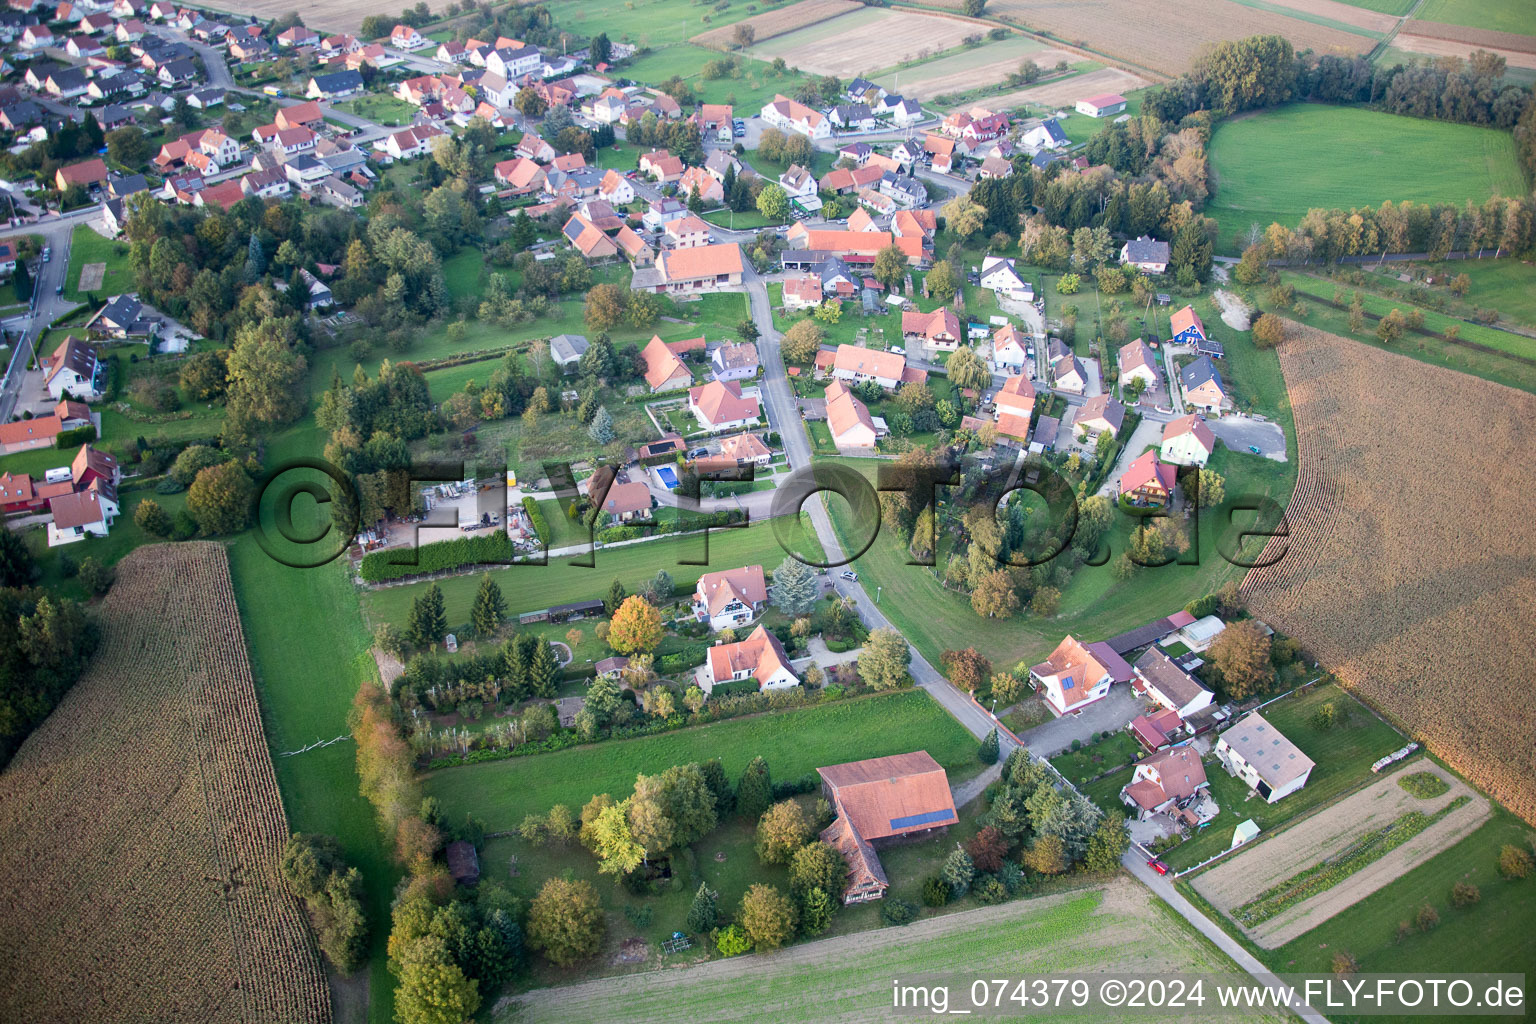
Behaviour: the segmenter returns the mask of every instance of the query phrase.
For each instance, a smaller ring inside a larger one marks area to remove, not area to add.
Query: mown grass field
[[[778,93],[793,95],[807,76],[792,69],[776,75],[768,63],[738,54],[725,54],[688,43],[679,43],[654,50],[625,64],[623,71],[626,76],[644,84],[658,85],[677,74],[687,81],[699,102],[732,104],[737,117],[755,116]],[[709,62],[728,60],[734,57],[738,63],[732,75],[720,78],[705,78],[702,71]]]
[[[670,572],[679,590],[691,590],[703,572],[759,563],[770,573],[786,556],[771,524],[759,523],[746,528],[711,529],[709,533],[665,538],[595,552],[595,568],[576,566],[573,561],[592,562],[592,553],[572,559],[552,559],[549,565],[518,565],[491,571],[508,600],[510,615],[576,601],[604,597],[614,579],[620,580],[631,593],[660,569]],[[419,583],[370,590],[363,600],[371,622],[390,622],[403,626],[407,621],[411,605],[426,585]],[[479,580],[477,573],[441,579],[448,620],[455,624],[467,621]],[[790,546],[819,560],[821,550],[808,526],[801,532],[786,524],[795,534]],[[683,564],[685,560],[708,564]]]
[[[1536,9],[1524,0],[1426,0],[1415,14],[1416,19],[1526,35],[1536,35]]]
[[[133,275],[129,260],[127,243],[105,238],[90,226],[82,223],[74,229],[71,236],[68,270],[66,274],[64,297],[73,302],[87,302],[87,293],[79,288],[81,271],[87,264],[106,263],[106,271],[101,286],[91,291],[99,298],[134,290]]]
[[[1209,150],[1216,187],[1206,213],[1219,221],[1219,251],[1238,251],[1235,239],[1255,222],[1264,228],[1275,221],[1294,226],[1309,208],[1347,208],[1390,201],[1441,202],[1483,201],[1493,194],[1524,195],[1525,185],[1515,160],[1512,136],[1494,129],[1409,118],[1357,108],[1295,105],[1224,122],[1215,132]]]
[[[611,40],[655,47],[681,42],[704,31],[732,24],[749,16],[757,6],[748,0],[731,0],[721,9],[702,6],[690,0],[624,0],[623,4],[609,0],[565,0],[558,7],[558,27],[584,40],[603,32],[607,33]]]
[[[729,1022],[787,1020],[810,1022],[893,1019],[891,981],[962,971],[982,977],[1002,977],[1064,969],[1169,973],[1230,970],[1227,959],[1160,901],[1121,881],[1104,886],[956,914],[852,937],[842,936],[806,944],[768,957],[751,956],[682,971],[603,980],[529,993],[506,1005],[496,1021],[523,1024],[576,1020],[600,1020],[622,1024],[675,1018]],[[966,991],[953,993],[949,1010],[961,1008]],[[837,920],[873,907],[840,910]],[[1117,1015],[1089,1015],[1084,1020],[1111,1020]],[[934,1010],[905,1011],[930,1017]]]
[[[593,795],[606,792],[621,800],[632,791],[636,773],[654,774],[672,766],[719,757],[733,783],[754,756],[764,756],[776,781],[794,780],[822,765],[926,749],[941,765],[963,767],[975,761],[976,740],[923,690],[913,690],[844,701],[816,708],[762,714],[631,740],[614,740],[550,753],[440,770],[425,778],[426,791],[441,801],[447,820],[458,821],[471,812],[492,831],[513,828],[529,813],[543,813],[560,802],[578,810]]]

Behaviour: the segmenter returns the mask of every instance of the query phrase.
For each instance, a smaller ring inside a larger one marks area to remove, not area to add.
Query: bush
[[[905,925],[916,919],[920,910],[916,905],[896,897],[887,896],[882,902],[881,915],[882,920],[885,924],[895,926]]]
[[[1003,902],[1008,898],[1009,893],[1004,883],[995,875],[988,874],[980,877],[973,884],[972,891],[977,897],[978,901],[985,905],[991,905]]]
[[[736,680],[715,684],[711,692],[711,699],[727,697],[737,695],[759,693],[759,685],[757,680],[750,679]],[[663,661],[672,656],[664,656]]]
[[[1527,878],[1533,868],[1531,851],[1512,845],[1506,845],[1501,848],[1498,860],[1498,869],[1505,878],[1513,880]]]
[[[522,500],[523,506],[528,515],[533,528],[540,539],[545,545],[549,544],[553,537],[545,517],[532,496],[525,496]]]
[[[922,890],[922,898],[925,905],[931,907],[944,907],[949,901],[949,887],[942,879],[936,876],[930,876],[924,882]]]
[[[1332,972],[1337,975],[1351,975],[1357,973],[1359,968],[1358,962],[1352,954],[1346,951],[1340,951],[1334,954],[1331,963]]]
[[[1441,777],[1431,772],[1425,771],[1420,771],[1405,776],[1399,779],[1398,784],[1406,791],[1419,799],[1428,799],[1442,795],[1449,791],[1449,784]]]
[[[512,554],[510,540],[504,532],[498,531],[493,534],[460,538],[423,545],[415,549],[415,563],[403,562],[410,554],[397,548],[378,551],[365,555],[360,566],[360,574],[365,582],[377,582],[445,571],[476,564],[502,564],[510,561]]]
[[[719,931],[716,938],[716,947],[721,955],[728,957],[744,954],[752,948],[751,940],[740,926],[733,924]]]
[[[94,425],[87,424],[79,427],[63,431],[56,435],[55,446],[60,449],[72,448],[96,440],[97,434]]]
[[[1432,905],[1426,904],[1417,912],[1415,923],[1419,931],[1427,933],[1437,927],[1440,922],[1439,914]]]
[[[1453,886],[1451,892],[1451,903],[1458,907],[1466,907],[1480,902],[1480,891],[1476,885],[1465,881],[1458,881]]]

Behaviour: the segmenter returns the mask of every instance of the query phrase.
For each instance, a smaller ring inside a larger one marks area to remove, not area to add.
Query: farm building
[[[707,573],[700,577],[694,595],[693,610],[697,619],[708,622],[712,631],[739,626],[751,621],[766,606],[767,592],[763,568],[760,564],[729,570]]]
[[[1117,115],[1125,111],[1128,103],[1126,97],[1111,93],[1098,95],[1079,100],[1075,104],[1076,111],[1094,118]]]
[[[1180,643],[1184,644],[1189,650],[1197,653],[1207,650],[1225,628],[1225,623],[1216,615],[1209,615],[1187,623],[1169,635],[1164,642],[1164,646],[1170,646]]]
[[[848,885],[844,895],[845,905],[882,898],[888,886],[875,846],[945,830],[958,819],[946,773],[925,750],[908,753],[819,768],[823,793],[837,814],[833,823],[820,833],[821,840],[839,849],[848,865]]]
[[[1160,649],[1152,647],[1135,663],[1132,687],[1135,692],[1146,696],[1164,708],[1176,712],[1180,718],[1187,718],[1210,706],[1214,699],[1214,694],[1177,665]]]
[[[1248,714],[1230,729],[1220,735],[1214,753],[1234,776],[1244,781],[1262,798],[1271,804],[1304,787],[1315,763],[1255,710]]]
[[[710,648],[706,663],[699,675],[702,690],[710,694],[715,685],[751,678],[758,683],[759,691],[798,685],[799,681],[790,666],[790,660],[778,638],[760,625],[745,639],[734,643],[718,644]]]
[[[1083,707],[1107,696],[1113,682],[1127,682],[1132,676],[1130,666],[1104,643],[1084,644],[1068,634],[1046,661],[1030,668],[1030,676],[1049,707],[1058,717],[1067,713],[1080,711]]]
[[[460,840],[449,844],[445,850],[445,857],[450,874],[458,884],[469,886],[477,885],[480,875],[478,857],[474,845],[467,841]]]

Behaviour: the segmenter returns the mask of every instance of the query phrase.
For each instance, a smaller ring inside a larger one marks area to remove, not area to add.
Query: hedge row
[[[528,516],[535,532],[543,543],[547,546],[552,542],[552,534],[546,518],[538,507],[534,497],[525,495],[522,499],[522,505]]]
[[[362,558],[360,574],[364,582],[377,582],[442,572],[476,564],[506,564],[512,560],[513,550],[509,539],[503,531],[498,530],[493,533],[430,543],[416,548],[414,563],[403,563],[408,552],[397,548],[373,552]]]
[[[97,436],[96,428],[91,424],[86,424],[79,427],[63,431],[56,435],[55,446],[60,449],[73,448],[96,440]]]

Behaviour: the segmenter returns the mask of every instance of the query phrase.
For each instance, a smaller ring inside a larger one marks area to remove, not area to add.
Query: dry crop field
[[[1463,796],[1468,801],[1396,848],[1325,889],[1250,927],[1237,923],[1259,945],[1272,950],[1301,935],[1368,896],[1476,829],[1492,813],[1488,801],[1454,776],[1429,762],[1419,761],[1412,770],[1431,772],[1448,782],[1449,791],[1431,799],[1416,799],[1398,784],[1402,771],[1380,778],[1367,787],[1224,860],[1194,878],[1193,888],[1231,918],[1235,909],[1310,867],[1336,857],[1360,837],[1390,825],[1409,811],[1432,814]]]
[[[318,31],[358,32],[364,17],[386,10],[385,6],[373,0],[239,0],[210,0],[206,7],[242,15],[253,15],[264,21],[280,17],[295,10],[299,13],[304,24]],[[429,8],[439,12],[446,4],[444,0],[426,0]],[[386,8],[394,12],[402,4]]]
[[[1287,512],[1290,538],[1272,541],[1268,551],[1288,550],[1274,565],[1249,571],[1241,587],[1254,614],[1298,639],[1354,691],[1388,713],[1439,756],[1527,821],[1536,822],[1536,716],[1531,713],[1528,681],[1536,676],[1536,651],[1530,640],[1536,617],[1536,532],[1530,520],[1536,473],[1529,453],[1529,424],[1536,421],[1536,396],[1292,323],[1278,354],[1293,408],[1298,442],[1298,483]]]
[[[1385,33],[1391,31],[1400,21],[1400,17],[1375,11],[1337,0],[1272,0],[1276,5],[1296,11],[1300,14],[1318,16],[1371,31]]]
[[[102,646],[86,673],[0,776],[0,949],[0,1019],[19,1021],[182,1021],[299,1024],[330,1021],[330,996],[303,910],[281,883],[277,865],[288,828],[270,759],[223,546],[200,542],[139,548],[119,563],[117,582],[99,608]]]
[[[1500,51],[1522,51],[1528,53],[1536,53],[1536,37],[1514,33],[1414,19],[1406,22],[1402,32],[1411,36],[1460,42],[1468,45],[1468,50],[1479,47]]]
[[[894,75],[881,76],[879,84],[902,95],[925,101],[944,94],[966,92],[991,83],[1001,83],[1027,59],[1046,69],[1052,69],[1060,61],[1072,63],[1082,60],[1080,55],[1054,48],[1048,48],[1023,36],[1012,37],[905,69]]]
[[[1035,86],[997,97],[989,97],[978,102],[990,108],[1007,109],[1030,104],[1052,107],[1069,107],[1079,99],[1103,93],[1118,93],[1122,95],[1144,88],[1150,84],[1145,78],[1120,68],[1107,67],[1058,81]]]
[[[727,26],[717,28],[693,37],[690,41],[696,44],[720,50],[730,49],[734,43],[737,25],[748,25],[754,30],[756,42],[761,42],[836,17],[864,9],[863,5],[853,0],[801,0],[801,2],[764,12]]]
[[[849,78],[874,72],[956,47],[968,36],[982,33],[986,27],[973,22],[943,16],[880,8],[866,8],[755,44],[748,53],[766,61],[782,56],[789,66],[808,73]]]
[[[1404,32],[1393,38],[1393,46],[1399,49],[1435,57],[1452,56],[1467,59],[1474,50],[1483,49],[1505,58],[1508,67],[1536,69],[1536,52],[1533,52]],[[1504,33],[1480,33],[1514,38]],[[1475,33],[1479,30],[1458,30]],[[1426,23],[1413,22],[1413,26]]]
[[[1120,60],[1171,75],[1184,73],[1203,46],[1221,40],[1273,33],[1285,35],[1298,50],[1308,48],[1320,53],[1351,54],[1367,52],[1374,45],[1372,38],[1223,0],[1186,0],[1175,5],[1148,0],[993,0],[987,9],[990,16],[1048,33],[1070,44],[1079,45]]]

